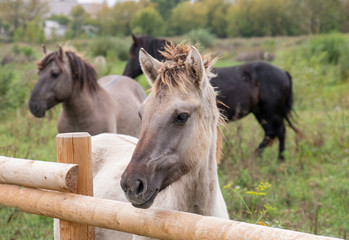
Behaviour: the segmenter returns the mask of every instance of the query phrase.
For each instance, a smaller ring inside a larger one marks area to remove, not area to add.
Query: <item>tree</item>
[[[35,19],[28,22],[25,26],[23,25],[22,25],[15,30],[14,35],[14,40],[19,41],[29,42],[42,44],[43,42],[44,44],[45,38],[44,31],[42,22],[39,17]]]
[[[68,16],[61,14],[55,14],[51,16],[47,19],[52,20],[58,22],[59,24],[67,26],[70,22],[70,18]]]
[[[202,3],[207,6],[208,12],[207,19],[208,25],[207,25],[211,32],[220,37],[225,37],[227,34],[227,30],[226,32],[227,27],[227,23],[226,16],[229,5],[226,1],[222,0],[203,0]]]
[[[297,22],[300,34],[311,34],[315,33],[328,32],[334,30],[339,30],[340,26],[340,14],[341,10],[342,2],[341,0],[297,0],[295,1],[289,0],[289,10],[293,15],[293,19]]]
[[[97,14],[97,19],[96,19],[100,34],[105,35],[116,35],[117,27],[117,25],[115,19],[115,15],[113,9],[109,8],[108,6],[104,6]]]
[[[136,15],[131,24],[132,28],[132,29],[139,28],[143,34],[149,35],[152,36],[158,36],[164,33],[164,29],[165,27],[164,22],[161,16],[155,9],[151,7],[148,7],[143,9]]]
[[[128,1],[124,2],[119,2],[113,7],[114,18],[113,22],[115,27],[115,33],[118,35],[129,35],[131,32],[131,22],[140,9],[139,3],[132,1]]]
[[[241,36],[245,37],[258,36],[267,36],[286,35],[290,33],[290,23],[288,15],[286,13],[286,4],[288,0],[238,0],[229,8],[227,17],[228,21],[228,32],[229,36]]]
[[[344,32],[349,32],[349,0],[345,0],[342,5],[341,8],[341,25],[340,30]]]
[[[170,18],[172,9],[176,7],[179,3],[188,1],[190,0],[170,0],[172,1],[164,0],[149,0],[155,4],[155,7],[160,14],[161,14],[162,18],[166,20]]]
[[[182,2],[175,7],[172,11],[172,15],[171,16],[169,25],[170,33],[176,35],[180,35],[188,32],[191,30],[201,28],[206,28],[208,20],[207,17],[208,11],[207,7],[204,3],[200,2],[190,3],[192,2]]]
[[[4,20],[4,22],[10,26],[9,29],[11,35],[13,35],[16,29],[21,26],[24,28],[27,23],[37,18],[42,19],[45,14],[46,14],[48,10],[48,6],[46,1],[34,0],[27,1],[21,0],[2,0],[0,3],[0,18]]]
[[[90,17],[89,15],[84,9],[81,5],[77,5],[76,7],[72,8],[71,13],[70,11],[71,20],[68,26],[67,35],[68,38],[72,38],[81,36],[83,32],[82,31],[82,25],[87,24],[89,23]]]

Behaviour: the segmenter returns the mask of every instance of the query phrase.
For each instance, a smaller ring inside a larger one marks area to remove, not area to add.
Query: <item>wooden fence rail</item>
[[[122,231],[162,239],[213,239],[218,240],[223,239],[246,240],[280,240],[284,239],[291,240],[333,240],[336,238],[325,237],[281,229],[268,227],[229,220],[213,217],[204,216],[188,213],[169,210],[162,210],[153,208],[149,209],[141,209],[135,208],[129,203],[115,201],[68,193],[57,192],[26,188],[19,188],[13,185],[0,184],[0,204],[7,204],[12,207],[16,207],[23,211],[46,216],[63,219],[69,221]]]
[[[305,240],[309,239],[320,240],[335,240],[336,238],[315,235],[235,221],[170,210],[163,210],[154,208],[146,209],[134,208],[131,204],[93,197],[91,162],[91,142],[90,135],[86,133],[75,133],[71,134],[57,134],[57,157],[59,162],[79,164],[78,179],[76,187],[78,194],[23,187],[19,187],[16,178],[6,178],[6,184],[0,184],[0,205],[15,207],[25,212],[61,219],[60,224],[60,234],[61,240],[65,239],[78,240],[94,240],[94,226],[117,230],[161,239],[212,239],[257,240]],[[13,165],[11,169],[7,166],[5,172],[14,172],[17,168],[22,169],[28,162],[23,159],[23,166]],[[0,168],[0,177],[6,175]],[[1,169],[1,160],[9,160],[1,157],[0,162]],[[61,163],[49,163],[57,166]]]
[[[59,164],[52,162],[39,161],[5,157],[0,155],[0,183],[7,183],[36,188],[43,188],[52,190],[74,192],[74,194],[77,190],[78,172],[78,164]]]

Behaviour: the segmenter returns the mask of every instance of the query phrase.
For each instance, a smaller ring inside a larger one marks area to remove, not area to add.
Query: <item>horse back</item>
[[[262,106],[268,106],[268,109],[274,111],[280,107],[279,105],[284,103],[290,92],[291,86],[291,82],[286,72],[279,68],[268,63],[257,61],[236,66],[224,68],[215,68],[214,71],[216,72],[217,76],[211,80],[211,84],[218,90],[218,94],[217,98],[219,107],[223,110],[223,114],[226,116],[227,120],[234,120],[242,118],[251,112],[259,111]]]
[[[242,67],[245,69],[242,71],[247,71],[251,73],[251,78],[255,79],[258,85],[259,93],[259,101],[262,105],[267,107],[271,111],[281,111],[284,106],[286,100],[291,93],[292,88],[290,75],[285,71],[279,68],[268,63],[262,62],[253,62]]]
[[[105,76],[98,80],[98,82],[110,95],[113,99],[118,101],[122,101],[129,98],[137,100],[141,102],[143,102],[147,95],[146,94],[143,89],[137,82],[130,78],[126,76],[115,75],[111,75],[109,76]]]
[[[139,109],[142,103],[146,99],[146,94],[141,86],[137,82],[132,79],[128,77],[124,76],[111,75],[101,78],[98,82],[108,94],[112,101],[113,108],[115,115],[115,120],[117,124],[117,133],[129,135],[138,137],[140,131],[140,127],[141,123],[138,114]]]

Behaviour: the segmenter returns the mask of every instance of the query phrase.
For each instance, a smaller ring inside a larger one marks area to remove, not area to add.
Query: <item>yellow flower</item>
[[[265,226],[269,226],[267,224],[261,221],[257,222],[261,225]]]
[[[248,191],[247,190],[246,194],[257,195],[266,195],[266,193],[262,192]]]
[[[229,188],[232,186],[233,182],[230,183],[224,186],[224,189]]]

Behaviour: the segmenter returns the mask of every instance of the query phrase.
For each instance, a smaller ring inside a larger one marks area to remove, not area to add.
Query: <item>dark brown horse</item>
[[[264,148],[268,146],[275,138],[279,138],[279,162],[284,160],[283,154],[285,147],[285,129],[284,119],[294,131],[298,132],[291,121],[291,115],[293,102],[292,85],[292,79],[289,73],[279,68],[267,63],[258,61],[244,64],[238,66],[223,68],[214,68],[212,71],[218,75],[211,79],[211,84],[218,90],[217,103],[219,108],[228,121],[234,121],[242,118],[252,112],[266,133],[256,152],[261,154]],[[155,58],[161,61],[165,59],[160,53],[168,42],[167,40],[156,39],[147,36],[139,37],[132,35],[133,43],[129,51],[129,58],[123,74],[134,78],[142,74],[142,72],[138,58],[140,48],[143,48]]]

